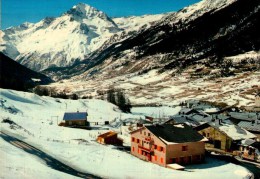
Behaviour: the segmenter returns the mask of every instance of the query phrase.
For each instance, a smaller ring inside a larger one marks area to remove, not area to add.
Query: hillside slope
[[[259,26],[259,9],[260,5],[259,1],[255,0],[220,1],[217,7],[213,6],[208,7],[210,0],[205,0],[197,4],[182,10],[175,14],[171,14],[160,22],[153,26],[129,37],[121,42],[117,42],[104,49],[98,50],[89,55],[86,60],[74,67],[63,69],[57,76],[62,75],[68,77],[77,75],[91,69],[88,73],[92,75],[93,71],[101,73],[107,67],[120,69],[116,75],[120,75],[122,71],[127,72],[136,72],[141,70],[145,70],[153,68],[159,68],[163,70],[172,69],[177,69],[182,70],[191,65],[198,63],[204,64],[210,68],[223,67],[225,57],[236,55],[251,51],[259,51],[260,47]],[[129,71],[134,66],[141,61],[149,65]],[[190,15],[192,10],[192,18]],[[153,62],[149,59],[153,59]]]
[[[26,91],[36,85],[43,85],[52,82],[52,80],[48,77],[44,75],[31,70],[23,66],[6,56],[2,53],[0,51],[0,87],[3,88]]]
[[[108,89],[112,87],[121,88],[125,90],[135,103],[164,103],[171,102],[175,99],[182,100],[189,98],[198,98],[204,100],[210,100],[227,103],[233,105],[241,106],[254,104],[254,96],[260,88],[259,83],[260,55],[259,16],[260,2],[256,0],[222,0],[218,1],[208,0],[203,1],[183,9],[176,13],[170,14],[147,29],[142,29],[128,38],[113,43],[90,54],[86,60],[79,64],[68,68],[60,69],[50,69],[44,72],[58,79],[65,79],[66,84],[60,83],[51,85],[58,90],[65,88],[80,94],[91,94],[95,96],[99,96]],[[96,86],[99,90],[94,90]]]

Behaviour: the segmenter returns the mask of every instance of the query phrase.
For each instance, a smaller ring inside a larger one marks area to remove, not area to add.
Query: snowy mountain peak
[[[91,6],[83,3],[80,3],[76,5],[71,8],[67,13],[68,14],[69,14],[73,16],[84,18],[91,19],[97,17],[99,17],[103,19],[109,19],[106,14]]]

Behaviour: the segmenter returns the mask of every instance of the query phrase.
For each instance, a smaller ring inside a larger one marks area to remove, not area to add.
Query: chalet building
[[[214,122],[208,122],[194,128],[196,130],[202,135],[205,137],[207,137],[208,141],[205,145],[207,150],[214,150],[216,149],[221,150],[227,152],[231,152],[238,149],[238,145],[242,140],[247,139],[255,139],[256,137],[255,135],[246,130],[241,128],[238,126],[231,124],[221,122],[221,120],[217,120]]]
[[[110,131],[108,132],[107,132],[98,136],[97,138],[97,142],[103,144],[118,145],[122,146],[123,142],[123,140],[119,138],[118,137],[116,132]]]
[[[179,124],[175,125],[167,124],[157,125],[145,126],[131,133],[131,154],[143,160],[151,162],[165,167],[172,168],[171,166],[174,164],[178,164],[182,165],[201,162],[204,160],[205,148],[205,143],[204,145],[205,138],[186,124]]]
[[[89,125],[87,119],[88,113],[86,112],[66,112],[64,115],[63,119],[65,122],[65,126],[87,126]]]

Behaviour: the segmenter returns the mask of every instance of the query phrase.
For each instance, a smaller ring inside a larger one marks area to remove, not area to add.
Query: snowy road
[[[34,147],[27,143],[22,141],[3,132],[1,132],[0,135],[5,141],[15,146],[16,147],[21,149],[26,152],[36,156],[40,159],[44,161],[45,161],[46,165],[51,168],[68,174],[79,177],[84,178],[93,179],[100,178],[102,178],[91,174],[81,172],[74,169],[66,165],[54,158],[42,151]]]

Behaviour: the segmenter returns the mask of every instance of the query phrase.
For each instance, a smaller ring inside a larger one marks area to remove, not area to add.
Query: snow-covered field
[[[121,112],[116,106],[101,100],[70,100],[56,99],[48,97],[41,97],[34,94],[9,90],[1,89],[0,101],[1,113],[1,131],[20,139],[45,152],[57,159],[79,171],[90,173],[99,176],[107,178],[202,178],[244,178],[250,174],[245,168],[229,163],[212,159],[206,159],[206,164],[188,166],[186,171],[176,171],[164,168],[154,164],[142,161],[125,151],[120,151],[111,146],[107,146],[101,145],[95,142],[96,136],[104,131],[102,130],[88,130],[67,128],[57,126],[57,121],[60,122],[65,111],[88,111],[90,120],[107,120],[116,122],[132,119],[139,119],[145,117],[139,114],[126,114]],[[2,163],[0,161],[0,178],[17,178],[17,176],[24,178],[72,178],[72,176],[49,168],[42,162],[37,159],[32,155],[25,152],[17,148],[0,138],[1,144],[0,151]],[[158,110],[165,110],[165,115],[171,115],[178,112],[180,108],[174,108],[166,107]],[[3,123],[2,120],[8,118],[17,124],[12,127],[7,123]],[[142,108],[142,112],[149,115],[154,110]],[[119,131],[118,125],[117,128],[109,127],[108,128]],[[134,108],[136,113],[140,112],[140,109]]]

